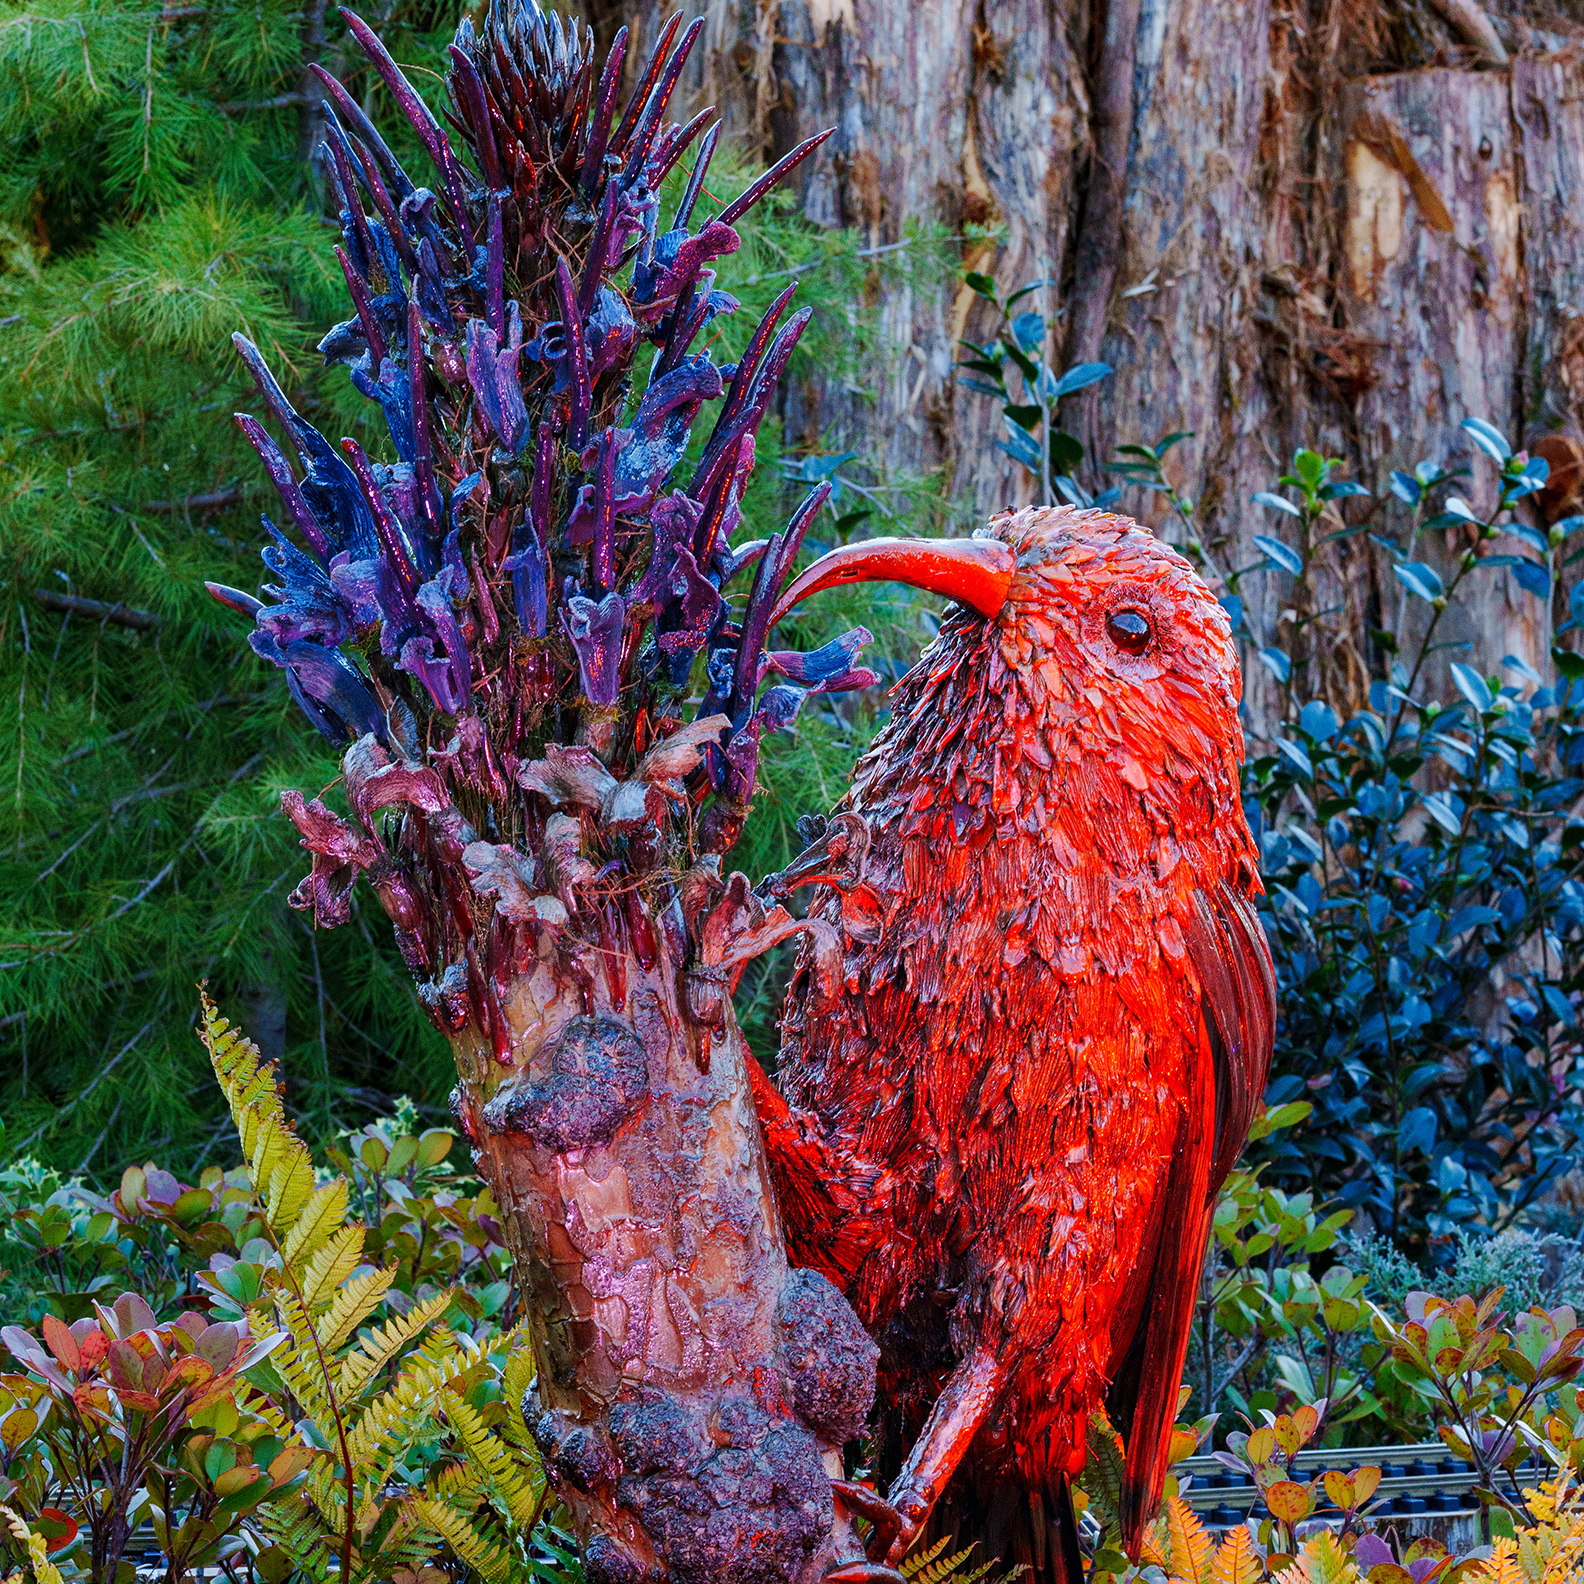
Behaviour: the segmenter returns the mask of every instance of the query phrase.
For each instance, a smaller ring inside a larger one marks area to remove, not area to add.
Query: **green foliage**
[[[5,1110],[24,1146],[76,1170],[153,1152],[198,1165],[226,1127],[189,1039],[195,972],[204,972],[278,1026],[270,1041],[304,1085],[297,1102],[328,1133],[332,1100],[363,1085],[408,1085],[433,1102],[443,1094],[400,967],[381,932],[313,943],[283,907],[300,861],[293,841],[271,816],[278,786],[329,780],[335,770],[304,741],[265,666],[237,650],[201,579],[255,566],[262,495],[231,417],[248,385],[229,352],[228,333],[242,323],[318,390],[311,351],[336,285],[311,169],[301,157],[314,114],[302,96],[305,59],[338,59],[345,35],[339,17],[266,0],[258,7],[131,8],[89,0],[13,8],[0,23],[0,230],[6,262],[0,277],[0,544],[6,579],[0,610],[0,755],[10,770],[0,808],[0,1036],[6,1050]],[[452,12],[395,7],[389,29],[397,48],[449,26]]]
[[[382,916],[315,938],[285,904],[306,860],[277,804],[281,788],[327,786],[339,772],[299,720],[275,672],[236,643],[237,623],[203,592],[205,577],[251,588],[271,492],[231,418],[252,396],[228,338],[239,327],[268,353],[302,411],[332,435],[366,436],[368,407],[312,349],[343,305],[319,175],[306,156],[319,132],[303,63],[315,57],[343,77],[398,144],[407,132],[334,11],[267,0],[256,6],[131,9],[94,0],[53,0],[0,18],[0,344],[0,764],[0,1099],[16,1151],[89,1176],[150,1156],[191,1176],[222,1146],[229,1127],[188,1038],[202,976],[284,1064],[293,1111],[319,1141],[411,1091],[429,1121],[440,1119],[451,1066],[423,1020]],[[817,313],[790,376],[851,377],[883,355],[871,303],[888,290],[936,282],[948,251],[938,228],[910,228],[905,246],[871,257],[853,235],[808,226],[790,196],[774,196],[718,276],[745,311],[719,320],[723,362],[790,278]],[[766,748],[761,816],[749,831],[741,861],[758,878],[796,852],[795,815],[833,803],[852,757],[874,728],[875,700],[809,710],[799,740]],[[839,535],[911,517],[923,491],[848,462]],[[458,11],[450,2],[381,7],[381,33],[403,62],[440,60]],[[772,421],[745,507],[750,523],[781,522],[798,487],[781,475],[828,467],[827,455],[787,455]],[[922,640],[918,606],[852,597],[838,613],[870,625],[887,670],[903,669]],[[776,986],[766,981],[755,1038],[772,1046]],[[721,154],[714,180],[746,186],[752,166]],[[437,104],[439,77],[414,66],[411,79]]]
[[[1543,480],[1545,464],[1498,456],[1497,507],[1486,522],[1454,494],[1432,515],[1429,501],[1453,476],[1429,464],[1392,478],[1392,496],[1410,512],[1405,543],[1375,535],[1389,549],[1400,590],[1395,628],[1374,633],[1385,674],[1369,686],[1367,703],[1346,715],[1308,691],[1317,673],[1306,643],[1317,599],[1312,579],[1323,549],[1358,526],[1316,531],[1359,486],[1335,481],[1333,462],[1303,451],[1280,485],[1298,498],[1264,492],[1263,504],[1279,504],[1292,539],[1261,537],[1262,567],[1292,581],[1292,642],[1260,652],[1283,689],[1280,733],[1248,765],[1247,806],[1261,849],[1281,1010],[1271,1100],[1306,1096],[1316,1109],[1306,1126],[1267,1154],[1275,1175],[1370,1211],[1383,1233],[1421,1253],[1447,1249],[1456,1230],[1477,1218],[1496,1228],[1512,1223],[1571,1165],[1582,1126],[1575,1002],[1584,969],[1584,894],[1578,882],[1584,831],[1569,815],[1578,793],[1580,696],[1566,675],[1578,659],[1559,644],[1552,653],[1561,679],[1548,683],[1512,656],[1504,664],[1516,683],[1482,675],[1437,636],[1469,578],[1504,576],[1546,604],[1572,521],[1545,533],[1520,520],[1516,508]],[[1423,535],[1452,530],[1477,536],[1446,583],[1419,555]],[[1482,448],[1498,451],[1493,430],[1465,424]],[[1494,1008],[1486,1006],[1493,983],[1503,986]]]
[[[1099,382],[1113,371],[1108,364],[1081,363],[1058,375],[1047,364],[1046,353],[1051,331],[1045,315],[1049,288],[1058,283],[1042,279],[1013,290],[1003,302],[993,277],[970,271],[965,283],[1001,315],[996,334],[986,343],[962,342],[971,354],[956,366],[969,371],[962,379],[964,386],[1001,402],[1005,438],[995,444],[1038,480],[1042,504],[1051,505],[1061,500],[1076,506],[1109,505],[1121,495],[1115,486],[1092,497],[1074,477],[1086,457],[1081,440],[1057,427],[1056,414],[1061,400]]]
[[[205,1172],[197,1188],[152,1165],[127,1168],[108,1200],[29,1162],[0,1178],[10,1253],[4,1307],[37,1325],[44,1341],[12,1325],[2,1339],[22,1372],[0,1378],[0,1494],[26,1532],[0,1531],[0,1553],[19,1563],[36,1540],[64,1579],[118,1577],[113,1553],[127,1526],[152,1521],[160,1548],[176,1570],[251,1556],[255,1578],[321,1577],[347,1535],[343,1443],[354,1452],[352,1577],[387,1579],[400,1566],[413,1576],[441,1553],[469,1579],[576,1575],[568,1540],[542,1512],[543,1482],[520,1406],[534,1367],[523,1333],[500,1324],[511,1308],[509,1268],[491,1200],[447,1164],[454,1140],[445,1130],[418,1131],[410,1102],[330,1151],[339,1174],[316,1171],[284,1115],[275,1073],[206,1004],[204,1033],[248,1163]]]

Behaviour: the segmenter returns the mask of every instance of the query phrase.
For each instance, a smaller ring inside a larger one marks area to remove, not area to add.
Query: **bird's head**
[[[1241,754],[1239,669],[1227,615],[1188,561],[1134,521],[1110,512],[1061,508],[1028,508],[999,516],[968,540],[869,540],[839,549],[815,563],[786,589],[777,616],[820,589],[854,581],[893,580],[947,595],[959,603],[942,627],[942,646],[982,656],[992,690],[1000,694],[999,677],[1030,705],[1026,714],[1050,746],[1074,739],[1113,744],[1122,779],[1138,785],[1140,772],[1172,771],[1175,758],[1205,767],[1206,754],[1236,763]]]

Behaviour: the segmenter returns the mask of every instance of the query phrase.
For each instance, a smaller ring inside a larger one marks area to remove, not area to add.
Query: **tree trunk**
[[[716,0],[690,83],[696,102],[718,104],[730,129],[773,156],[818,127],[837,128],[803,178],[804,211],[819,225],[854,227],[871,246],[899,242],[909,217],[1000,228],[992,240],[959,234],[963,268],[992,272],[1003,289],[1054,274],[1069,363],[1098,355],[1117,371],[1062,414],[1103,464],[1115,444],[1193,430],[1167,464],[1172,486],[1190,499],[1211,578],[1261,559],[1251,536],[1282,533],[1283,522],[1249,500],[1284,471],[1299,444],[1345,458],[1368,488],[1424,458],[1472,464],[1475,505],[1494,496],[1489,471],[1457,425],[1478,416],[1571,469],[1567,491],[1541,501],[1551,520],[1584,500],[1584,340],[1578,195],[1584,170],[1584,26],[1537,2],[1214,0],[1088,0],[900,6],[862,0]],[[955,383],[958,338],[991,330],[989,309],[961,285],[881,305],[888,350],[865,404],[812,375],[782,395],[789,437],[814,451],[854,450],[882,471],[944,472],[951,507],[967,520],[1031,499],[1033,476],[991,446],[1001,422],[993,402]],[[1364,636],[1400,594],[1385,553],[1362,536],[1327,548],[1318,567],[1327,616],[1312,645],[1314,690],[1356,704],[1386,659]],[[1544,671],[1550,620],[1529,596],[1490,576],[1473,589],[1459,630],[1486,671],[1513,653]],[[1244,579],[1248,651],[1289,638],[1285,575]],[[1275,683],[1257,662],[1244,668],[1251,729],[1265,731],[1283,708]],[[1122,507],[1178,543],[1189,537],[1159,497],[1126,491]],[[1404,514],[1382,502],[1371,526],[1405,536]],[[1430,557],[1449,565],[1465,546],[1436,543]],[[643,6],[646,32],[670,4]]]

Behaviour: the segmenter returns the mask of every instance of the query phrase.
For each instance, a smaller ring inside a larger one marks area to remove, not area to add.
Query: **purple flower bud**
[[[577,655],[582,691],[590,703],[602,709],[616,704],[620,685],[620,664],[626,617],[626,601],[613,591],[597,603],[581,593],[570,594],[565,600],[560,619]]]

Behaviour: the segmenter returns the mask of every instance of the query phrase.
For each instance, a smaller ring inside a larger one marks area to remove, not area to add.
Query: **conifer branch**
[[[43,589],[35,589],[34,594],[39,604],[50,610],[70,614],[80,614],[136,631],[149,631],[161,626],[164,618],[155,613],[131,608],[121,602],[109,603]]]

